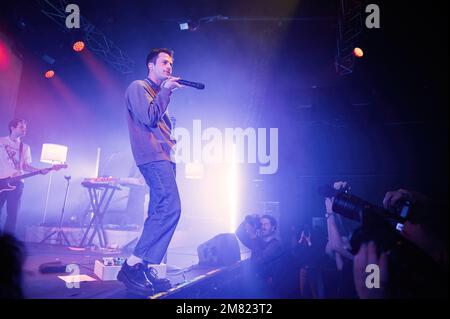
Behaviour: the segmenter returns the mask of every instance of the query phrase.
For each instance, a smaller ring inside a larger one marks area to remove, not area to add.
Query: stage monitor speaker
[[[200,265],[209,266],[227,266],[231,265],[240,260],[240,250],[238,241],[235,234],[231,233],[224,233],[216,236],[202,244],[198,246],[197,250]]]

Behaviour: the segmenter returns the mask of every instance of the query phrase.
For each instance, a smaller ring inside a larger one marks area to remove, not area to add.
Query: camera
[[[424,226],[428,223],[433,226],[433,217],[435,206],[417,201],[411,202],[404,199],[398,201],[396,206],[388,210],[370,203],[356,196],[352,195],[347,191],[337,191],[334,195],[332,210],[340,215],[359,222],[360,226],[352,232],[350,239],[351,253],[355,256],[363,243],[374,242],[376,246],[378,255],[384,252],[388,253],[389,283],[386,287],[389,295],[394,298],[413,298],[417,296],[421,297],[434,295],[439,296],[449,295],[447,285],[442,285],[443,272],[441,267],[430,257],[429,252],[410,239],[405,238],[398,230],[400,225],[406,221]]]
[[[388,210],[370,203],[360,198],[349,193],[348,190],[344,190],[344,191],[337,193],[334,199],[332,207],[333,211],[343,216],[356,221],[360,221],[364,224],[365,220],[371,217],[376,218],[375,216],[391,223],[403,223],[410,217],[411,205],[410,201],[406,200],[402,200],[398,201],[397,205],[391,209]]]
[[[348,189],[340,191],[337,191],[334,197],[332,209],[334,212],[349,219],[359,222],[361,226],[353,231],[351,235],[350,242],[353,254],[357,253],[362,243],[371,241],[375,242],[379,251],[385,251],[391,249],[404,239],[397,230],[401,230],[403,223],[410,218],[412,210],[411,203],[407,200],[400,200],[395,207],[388,210],[373,204],[349,193]]]
[[[247,215],[245,219],[245,222],[251,225],[255,230],[259,230],[261,228],[261,224],[260,217],[256,215]]]

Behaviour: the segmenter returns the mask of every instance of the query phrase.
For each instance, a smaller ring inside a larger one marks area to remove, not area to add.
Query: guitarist
[[[26,135],[27,129],[27,124],[25,120],[21,119],[15,119],[9,122],[9,136],[4,137],[0,137],[0,179],[21,175],[26,171],[31,173],[40,170],[31,166],[31,154],[29,145],[22,142],[22,138]],[[14,234],[15,230],[17,217],[24,185],[23,181],[16,181],[11,184],[16,187],[14,190],[0,193],[0,215],[5,203],[6,203],[7,218],[2,232]],[[45,169],[40,172],[45,175],[51,170]]]

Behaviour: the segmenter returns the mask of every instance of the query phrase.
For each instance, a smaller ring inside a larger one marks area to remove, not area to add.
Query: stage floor
[[[69,247],[63,246],[44,244],[26,243],[27,256],[24,268],[23,287],[26,298],[37,299],[132,299],[147,298],[151,296],[139,296],[128,293],[123,284],[117,281],[101,281],[94,273],[95,260],[102,260],[102,257],[127,257],[128,254],[117,251],[105,250],[101,251],[79,250],[74,250]],[[209,273],[214,273],[217,268],[199,266],[196,248],[178,248],[168,249],[167,263],[168,267],[167,277],[175,288],[188,286],[198,278],[203,277]],[[54,273],[44,274],[39,271],[39,266],[45,263],[60,261],[63,265],[72,264],[79,265],[79,275],[88,275],[94,281],[81,281],[78,287],[69,288],[65,281],[57,276],[70,275],[66,273]],[[241,259],[248,259],[248,251],[241,255]],[[184,268],[186,272],[179,272]]]

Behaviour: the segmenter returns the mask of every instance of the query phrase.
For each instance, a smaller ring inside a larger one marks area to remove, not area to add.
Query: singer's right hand
[[[182,85],[177,82],[180,78],[179,77],[175,77],[169,76],[161,85],[161,86],[168,89],[172,91],[179,88],[183,87],[183,85]]]

